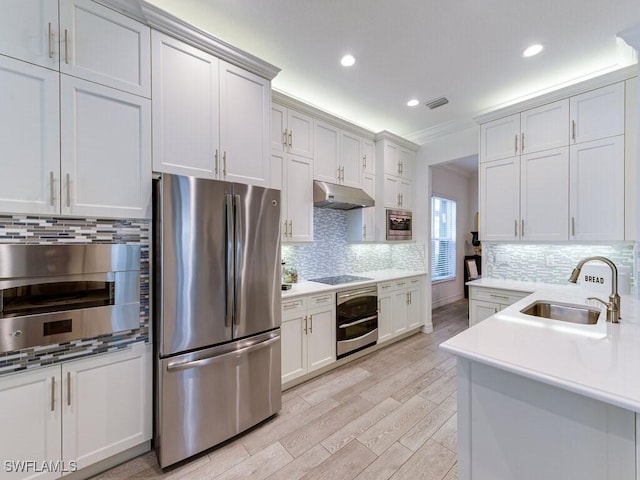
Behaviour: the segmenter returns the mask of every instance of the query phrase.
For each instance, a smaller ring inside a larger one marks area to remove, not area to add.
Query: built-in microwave
[[[410,211],[386,209],[386,240],[412,240],[412,214]]]

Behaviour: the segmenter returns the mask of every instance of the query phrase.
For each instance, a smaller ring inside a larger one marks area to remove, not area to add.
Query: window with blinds
[[[433,282],[455,279],[456,275],[456,202],[451,200],[435,196],[432,196],[431,252],[431,276]]]

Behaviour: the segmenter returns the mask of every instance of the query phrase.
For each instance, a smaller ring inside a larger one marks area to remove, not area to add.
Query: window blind
[[[432,198],[431,253],[431,273],[432,281],[438,281],[452,279],[456,278],[456,201],[440,197],[433,196]]]

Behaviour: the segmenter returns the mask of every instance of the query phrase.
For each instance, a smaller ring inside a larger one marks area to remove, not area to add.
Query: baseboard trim
[[[432,303],[432,309],[433,309],[458,301],[464,298],[464,295],[465,294],[461,293],[456,295],[444,298]]]

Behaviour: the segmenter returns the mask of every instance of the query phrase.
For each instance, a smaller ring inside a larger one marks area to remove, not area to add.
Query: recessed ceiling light
[[[407,106],[412,107],[419,105],[420,101],[416,99],[412,99],[407,102]]]
[[[525,57],[530,57],[534,56],[538,54],[543,50],[543,46],[540,44],[535,44],[530,46],[523,52],[522,56]]]
[[[341,64],[346,67],[349,67],[355,64],[355,57],[352,55],[348,54],[343,56],[341,60]]]

